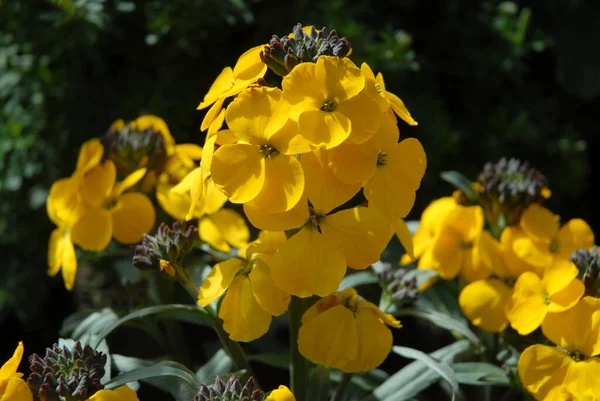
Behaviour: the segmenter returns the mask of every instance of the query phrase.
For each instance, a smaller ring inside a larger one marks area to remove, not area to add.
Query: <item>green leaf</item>
[[[84,319],[81,322],[73,331],[71,337],[75,339],[79,339],[88,334],[97,334],[103,331],[107,327],[116,323],[119,319],[117,314],[111,308],[105,308],[99,311],[94,312]],[[100,340],[104,338],[103,336]]]
[[[424,363],[430,369],[436,372],[443,379],[450,384],[452,391],[452,400],[455,400],[456,396],[460,391],[460,388],[453,371],[448,364],[442,361],[438,361],[422,351],[407,347],[399,346],[393,346],[391,351],[403,357],[420,361]]]
[[[362,271],[350,274],[344,277],[338,289],[340,291],[346,288],[352,287],[353,288],[365,285],[371,284],[378,283],[378,279],[376,275],[369,271]]]
[[[210,325],[214,324],[214,318],[206,311],[195,305],[175,304],[161,305],[144,308],[131,313],[125,316],[113,323],[105,327],[98,334],[100,340],[102,340],[118,327],[125,323],[133,320],[151,316],[156,318],[169,319],[173,319],[200,325]]]
[[[131,382],[142,380],[164,391],[168,392],[178,401],[187,401],[192,400],[200,384],[194,373],[179,363],[170,361],[164,361],[150,366],[137,368],[119,375],[106,383],[106,388],[113,389]],[[129,361],[130,366],[135,365],[134,361]]]
[[[435,372],[430,370],[426,364],[421,361],[417,360],[402,368],[374,390],[370,396],[364,399],[364,401],[374,401],[378,400],[393,401],[400,401],[409,400],[438,380],[440,376]],[[464,339],[439,349],[430,354],[430,357],[450,365],[456,357],[466,352],[472,347],[468,340]]]
[[[477,335],[462,321],[457,320],[445,314],[432,310],[426,311],[413,308],[406,308],[404,309],[400,309],[394,313],[394,316],[412,316],[422,318],[441,328],[460,333],[470,341],[475,344],[481,344],[481,342]]]
[[[330,384],[330,373],[329,369],[324,367],[318,364],[312,371],[309,382],[307,393],[307,399],[313,401],[327,401],[329,396]]]
[[[455,373],[455,378],[459,383],[479,386],[490,385],[510,385],[510,380],[505,370],[492,364],[483,362],[463,362],[453,364],[452,367]]]
[[[249,361],[254,361],[262,363],[268,366],[284,369],[286,370],[289,369],[290,361],[288,353],[264,353],[260,354],[248,355],[247,357]]]
[[[196,373],[196,376],[201,383],[207,383],[214,382],[216,376],[222,375],[227,373],[231,371],[233,366],[232,360],[229,356],[223,349],[219,349],[213,356],[213,357],[206,362]]]
[[[469,200],[474,202],[478,200],[478,196],[477,192],[473,189],[473,183],[465,177],[458,171],[445,171],[440,174],[441,178],[463,192]]]
[[[379,386],[389,378],[389,374],[381,369],[373,369],[366,372],[361,372],[353,374],[351,379],[351,383],[368,392],[372,391]],[[343,374],[342,372],[336,370],[332,370],[330,374],[330,378],[332,382],[338,383],[341,381]]]

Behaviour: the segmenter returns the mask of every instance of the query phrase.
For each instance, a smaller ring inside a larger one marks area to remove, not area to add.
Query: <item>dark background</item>
[[[580,0],[541,0],[520,2],[474,1],[363,1],[179,0],[0,1],[0,252],[0,325],[3,336],[0,355],[4,361],[18,340],[26,341],[27,353],[42,351],[56,340],[63,319],[74,312],[101,305],[103,301],[84,302],[80,291],[66,292],[60,278],[46,277],[47,241],[53,226],[46,216],[45,197],[53,181],[71,174],[81,142],[104,133],[115,118],[133,119],[145,112],[163,116],[177,142],[203,142],[199,127],[205,112],[195,110],[217,74],[248,48],[268,41],[272,34],[286,35],[297,22],[335,28],[352,42],[355,63],[368,62],[374,71],[384,73],[387,89],[401,97],[420,126],[412,128],[400,122],[401,135],[419,137],[428,155],[428,168],[410,218],[415,219],[432,199],[449,194],[452,188],[438,177],[443,170],[457,170],[473,179],[486,161],[496,161],[502,156],[524,159],[547,175],[553,194],[547,205],[565,221],[573,217],[584,217],[595,230],[600,226],[600,217],[592,190],[600,169],[600,162],[596,156],[600,84],[600,56],[598,52],[600,3]],[[412,345],[430,352],[437,344],[421,344],[416,339]],[[83,266],[77,279],[80,289],[86,277]],[[202,333],[189,329],[186,335],[201,340]]]

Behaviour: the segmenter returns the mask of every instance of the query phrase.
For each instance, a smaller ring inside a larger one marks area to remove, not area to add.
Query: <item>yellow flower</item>
[[[267,67],[260,59],[260,51],[264,48],[264,44],[252,48],[241,55],[233,69],[226,67],[214,81],[204,99],[196,109],[200,110],[212,105],[203,120],[201,126],[201,131],[206,130],[221,111],[225,98],[236,95],[254,83],[265,74]]]
[[[270,267],[272,256],[286,241],[285,234],[281,232],[263,232],[257,241],[250,244],[246,253],[246,259],[232,258],[215,265],[200,287],[198,298],[198,303],[203,307],[207,306],[226,292],[220,307],[219,316],[224,322],[223,327],[232,340],[246,342],[251,341],[264,335],[268,330],[273,316],[279,316],[286,311],[291,296],[277,287],[272,280]]]
[[[508,324],[508,320],[505,313],[505,307],[510,298],[513,290],[501,280],[493,277],[488,279],[474,281],[463,288],[459,296],[459,304],[463,313],[469,320],[472,324],[489,332],[500,332],[504,330]]]
[[[127,386],[122,386],[118,388],[113,390],[101,390],[97,392],[91,397],[87,401],[138,401],[138,398],[136,392]]]
[[[540,326],[548,314],[562,312],[574,306],[583,294],[585,289],[583,283],[576,277],[578,273],[577,267],[569,261],[559,260],[546,269],[542,279],[532,272],[526,272],[519,276],[515,284],[511,300],[507,307],[507,316],[512,326],[519,334],[524,335],[531,333]]]
[[[600,299],[589,297],[584,297],[573,308],[561,313],[548,314],[542,325],[542,331],[547,338],[559,347],[554,347],[538,344],[530,346],[521,354],[518,364],[518,373],[524,387],[538,400],[546,400],[553,389],[558,388],[564,389],[563,393],[570,393],[582,400],[596,399],[598,378],[600,374],[600,358],[596,357],[600,354]]]
[[[238,96],[227,109],[226,120],[231,132],[239,139],[238,143],[222,145],[214,152],[211,168],[211,173],[216,186],[224,192],[232,203],[243,203],[253,200],[257,206],[275,213],[288,211],[300,201],[304,188],[304,176],[301,165],[295,157],[296,154],[309,151],[309,144],[300,137],[294,121],[289,119],[289,105],[282,97],[282,93],[278,88],[248,88]]]
[[[175,151],[175,139],[171,136],[170,131],[165,121],[160,117],[153,115],[143,115],[130,122],[131,128],[139,132],[149,129],[151,129],[159,133],[162,137],[165,150],[167,156],[171,156]],[[145,167],[143,164],[138,167]]]
[[[0,401],[32,401],[33,397],[27,383],[22,378],[23,374],[17,372],[17,370],[22,358],[24,349],[22,341],[21,343],[20,341],[12,357],[7,361],[3,365],[0,369]]]
[[[522,239],[527,238],[527,234],[518,226],[509,226],[504,229],[501,234],[500,241],[504,256],[504,269],[496,269],[495,273],[501,277],[510,277],[515,279],[525,272],[533,272],[541,277],[546,266],[538,267],[519,257],[515,250],[515,244]]]
[[[360,188],[360,184],[348,185],[337,179],[327,167],[323,148],[302,155],[300,160],[306,177],[305,196],[294,208],[287,212],[271,214],[247,202],[244,206],[246,215],[252,224],[258,228],[272,230],[288,230],[300,228],[282,247],[274,257],[270,265],[275,283],[286,292],[301,297],[307,297],[313,295],[326,296],[337,289],[346,271],[346,266],[355,269],[364,269],[377,261],[393,233],[391,223],[373,208],[357,207],[329,214],[333,209],[351,199]],[[309,199],[312,206],[307,205]]]
[[[571,219],[560,228],[559,218],[547,209],[537,204],[532,204],[522,215],[520,225],[527,236],[516,240],[513,245],[514,251],[520,258],[537,267],[543,269],[550,265],[554,259],[568,260],[574,251],[581,248],[590,249],[594,244],[594,235],[588,224],[583,219]]]
[[[477,206],[464,206],[456,205],[445,217],[439,230],[429,249],[425,253],[419,261],[419,268],[434,268],[442,278],[449,279],[456,277],[460,273],[469,282],[486,278],[492,272],[494,263],[498,259],[494,256],[499,254],[499,246],[494,238],[487,231],[483,230],[484,219],[481,207]]]
[[[244,218],[238,213],[231,209],[220,209],[212,213],[205,209],[206,214],[199,220],[198,227],[200,238],[215,249],[226,253],[230,252],[232,246],[239,249],[245,246],[248,242],[250,234]]]
[[[392,93],[387,91],[385,85],[382,74],[378,73],[376,77],[370,67],[365,62],[361,66],[362,73],[366,80],[365,89],[367,94],[377,102],[382,112],[386,111],[391,107],[395,114],[396,114],[403,120],[410,125],[415,126],[419,124],[414,120],[401,99]]]
[[[358,68],[348,59],[329,56],[320,56],[316,63],[302,63],[298,65],[283,79],[282,84],[285,98],[292,104],[292,115],[297,116],[300,133],[314,146],[323,146],[330,149],[339,145],[347,140],[354,143],[362,143],[369,139],[379,128],[381,113],[375,101],[362,92],[365,85],[365,79]]]
[[[266,401],[296,401],[295,397],[294,396],[290,390],[285,386],[284,385],[280,385],[277,389],[272,391],[267,398]]]
[[[302,318],[302,324],[298,336],[298,347],[303,356],[317,364],[342,370],[344,372],[354,372],[367,371],[377,367],[385,360],[391,349],[393,340],[391,331],[386,324],[399,329],[402,325],[389,314],[385,314],[375,305],[367,301],[361,300],[353,288],[348,288],[342,291],[332,294],[320,300],[307,310]]]

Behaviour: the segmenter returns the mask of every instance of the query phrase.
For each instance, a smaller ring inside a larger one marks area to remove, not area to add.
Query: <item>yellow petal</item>
[[[506,274],[501,277],[511,277],[516,278],[525,271],[530,271],[538,273],[541,275],[543,274],[543,269],[539,269],[535,266],[528,263],[517,254],[514,249],[516,241],[524,238],[528,238],[526,234],[518,227],[514,226],[510,226],[505,228],[502,232],[500,240],[501,246],[504,256],[504,265],[506,268]]]
[[[324,88],[326,97],[329,101],[335,99],[338,104],[343,102],[356,96],[362,91],[365,85],[365,79],[360,70],[350,59],[330,56],[322,56],[317,59],[315,73],[316,81]]]
[[[182,193],[178,193],[171,191],[172,187],[168,184],[162,183],[158,183],[156,190],[156,198],[161,208],[170,216],[177,220],[186,220],[186,216],[189,210],[190,200],[189,194]]]
[[[299,116],[298,125],[301,135],[315,147],[324,146],[327,150],[340,145],[349,137],[351,130],[351,121],[344,113],[337,111],[308,110],[304,112]]]
[[[264,184],[265,176],[265,164],[264,159],[260,158],[259,152],[255,146],[246,144],[235,144],[233,145],[223,145],[214,153],[212,161],[211,171],[215,186],[225,193],[233,203],[245,203],[255,198],[260,192]]]
[[[345,258],[339,250],[329,248],[327,242],[323,240],[322,235],[313,227],[305,227],[287,241],[271,260],[270,266],[273,279],[277,286],[288,293],[301,297],[307,297],[313,295],[325,296],[335,291],[341,282],[346,270]]]
[[[554,258],[549,249],[546,243],[534,240],[533,238],[526,236],[515,239],[512,245],[512,249],[515,255],[526,263],[535,267],[536,272],[539,271],[544,271],[549,266],[550,266]]]
[[[457,205],[453,210],[448,213],[445,218],[443,224],[446,224],[452,227],[454,231],[458,233],[464,242],[474,242],[480,235],[483,229],[484,220],[482,208],[479,206],[461,206]]]
[[[367,180],[374,174],[376,170],[379,151],[375,137],[362,144],[354,144],[344,143],[326,152],[327,156],[328,165],[335,177],[347,184],[356,184]]]
[[[563,388],[570,392],[573,397],[568,399],[570,401],[594,401],[598,399],[598,387],[600,375],[600,359],[596,358],[589,358],[584,360],[570,363],[568,367],[566,376],[563,382]]]
[[[222,208],[227,201],[228,200],[226,195],[215,187],[212,177],[205,180],[203,189],[204,193],[204,213],[209,214],[213,214]]]
[[[198,302],[200,306],[205,307],[221,296],[231,284],[237,273],[246,267],[246,263],[240,259],[236,258],[231,258],[214,266],[208,276],[204,280],[199,289],[198,298]]]
[[[269,143],[277,149],[281,154],[293,156],[304,153],[310,152],[312,149],[310,142],[303,136],[301,134],[298,126],[298,122],[290,118],[283,127],[272,135],[269,139]]]
[[[124,180],[115,184],[112,191],[112,196],[116,197],[120,196],[123,192],[137,184],[145,175],[148,169],[145,168],[141,168],[128,175]]]
[[[153,115],[142,115],[135,120],[131,122],[131,127],[139,131],[143,131],[147,129],[151,129],[160,133],[162,137],[167,155],[171,155],[175,149],[175,140],[171,135],[168,127],[165,121],[161,118],[157,116]]]
[[[210,216],[211,219],[218,228],[227,242],[238,249],[247,244],[250,236],[248,228],[244,219],[241,215],[234,210],[230,209],[221,209]]]
[[[344,305],[357,298],[357,292],[354,288],[348,287],[343,290],[335,292],[327,296],[320,299],[307,309],[302,316],[301,320],[302,324],[305,324],[325,311],[338,305]]]
[[[415,258],[413,239],[407,225],[405,221],[401,219],[396,219],[394,227],[395,227],[395,232],[401,244],[404,248],[405,252],[413,259]]]
[[[382,114],[377,103],[364,93],[358,95],[340,104],[337,110],[344,114],[350,119],[351,124],[351,132],[347,139],[347,143],[361,144],[372,138],[379,128]]]
[[[13,377],[0,381],[0,401],[33,401],[33,397],[28,385],[23,379],[14,377]]]
[[[279,88],[257,87],[250,87],[239,94],[232,103],[228,106],[226,114],[226,121],[229,128],[235,136],[244,142],[258,146],[268,143],[270,137],[279,130],[286,124],[290,110],[290,106],[288,102],[282,98],[282,92]]]
[[[467,249],[464,249],[464,242],[460,235],[453,228],[448,225],[444,225],[436,237],[431,245],[431,257],[434,263],[430,266],[425,266],[436,270],[443,279],[451,279],[457,276],[465,262],[465,255],[470,257],[470,253],[467,255]]]
[[[202,157],[202,152],[203,148],[197,144],[189,143],[182,144],[177,144],[175,147],[175,152],[178,154],[182,154],[189,158],[193,160],[200,160]]]
[[[211,175],[212,161],[214,156],[215,148],[215,144],[218,137],[214,136],[209,138],[206,138],[203,149],[202,154],[202,159],[200,163],[202,170],[202,178],[205,182]]]
[[[339,368],[356,359],[358,355],[358,336],[356,324],[353,313],[343,305],[337,305],[327,310],[301,325],[298,335],[298,345],[300,353],[306,358],[315,363],[328,367],[332,367]]]
[[[221,111],[226,97],[222,96],[217,98],[208,111],[202,121],[200,129],[202,132],[210,128],[210,127],[214,121],[219,115]]]
[[[210,216],[203,216],[199,221],[198,228],[200,239],[208,244],[213,248],[222,252],[226,253],[230,252],[231,248],[229,244],[226,240],[223,234],[215,223]]]
[[[507,316],[512,326],[519,334],[524,335],[531,333],[541,325],[547,313],[547,307],[545,301],[545,294],[542,282],[536,274],[529,272],[525,272],[519,277],[514,286],[512,298],[512,306],[510,310],[507,310]]]
[[[547,338],[554,343],[570,351],[578,351],[588,357],[600,354],[600,299],[587,296],[579,301],[575,306],[561,313],[552,313],[547,316],[542,325],[542,331]]]
[[[362,207],[350,208],[325,217],[320,224],[324,239],[343,254],[348,267],[355,269],[364,269],[379,260],[382,252],[386,247],[393,233],[390,223],[376,211],[370,208]]]
[[[102,251],[107,247],[113,234],[113,225],[111,213],[104,209],[99,207],[87,208],[77,222],[71,229],[71,238],[74,243],[83,249],[91,251]]]
[[[22,342],[19,342],[14,352],[12,357],[4,363],[0,370],[0,381],[7,379],[11,377],[15,377],[24,352],[24,347]]]
[[[233,75],[235,80],[254,81],[263,76],[267,69],[267,65],[263,63],[260,57],[260,52],[264,49],[265,45],[259,45],[248,50],[239,57],[233,70]]]
[[[390,108],[390,104],[385,95],[385,87],[381,87],[376,80],[373,72],[367,64],[363,62],[361,65],[361,71],[365,79],[365,93],[371,98],[377,102],[379,109],[383,112]]]
[[[46,204],[48,216],[52,222],[61,227],[71,227],[79,217],[84,207],[79,196],[79,188],[81,181],[81,177],[70,177],[55,181],[52,185],[48,196]]]
[[[557,235],[559,228],[559,223],[558,216],[554,215],[551,211],[537,204],[533,204],[523,212],[520,223],[521,227],[525,233],[534,239],[548,243]]]
[[[215,136],[216,136],[216,144],[220,145],[233,144],[238,142],[238,138],[228,129],[224,129],[217,132]]]
[[[570,308],[576,305],[579,300],[583,295],[585,291],[585,287],[582,281],[578,279],[574,279],[568,286],[559,291],[555,293],[551,296],[551,302],[548,306],[548,312],[561,312]]]
[[[231,89],[233,85],[233,70],[229,67],[225,67],[222,71],[217,77],[211,86],[208,92],[205,96],[203,101],[200,104],[197,109],[200,110],[205,108],[211,105],[225,93]]]
[[[221,109],[218,114],[210,124],[210,125],[206,134],[207,138],[218,134],[219,130],[222,128],[225,121],[225,117],[226,113],[225,109]],[[237,141],[237,137],[236,139],[231,143],[235,143]]]
[[[469,282],[471,282],[487,278],[499,265],[503,268],[503,260],[499,242],[494,239],[488,231],[483,230],[476,240],[471,252],[472,256],[470,259],[470,263],[465,263],[461,271],[461,275]]]
[[[304,173],[300,162],[294,157],[280,154],[264,159],[265,171],[264,183],[260,192],[253,200],[253,204],[260,209],[266,210],[270,213],[283,213],[293,208],[300,200],[304,192]]]
[[[376,141],[380,149],[387,150],[392,149],[398,142],[400,137],[400,133],[398,127],[396,119],[393,113],[388,111],[382,115],[380,124],[379,129],[375,134],[374,138]]]
[[[103,163],[98,165],[89,171],[83,178],[80,189],[81,198],[84,203],[94,206],[101,206],[103,203],[111,193],[116,180],[116,169],[114,163],[110,160],[108,160]]]
[[[558,245],[558,251],[562,258],[569,259],[570,255],[575,251],[582,248],[589,249],[594,245],[594,235],[589,225],[583,219],[571,219],[560,228],[557,239]]]
[[[324,103],[327,99],[325,92],[325,88],[316,80],[316,63],[301,63],[294,68],[282,81],[282,88],[286,99],[297,112],[303,112],[309,110],[318,110]]]
[[[578,275],[578,269],[572,262],[565,260],[557,260],[544,271],[543,280],[542,280],[546,293],[551,296],[567,287]]]
[[[403,120],[410,125],[415,126],[419,124],[412,118],[410,113],[400,98],[394,94],[390,92],[386,92],[386,96],[390,104],[393,111]]]
[[[255,297],[260,307],[275,317],[284,313],[287,309],[290,299],[290,295],[277,287],[273,281],[271,274],[270,268],[266,262],[270,259],[268,255],[264,255],[254,260],[252,270],[249,275]]]
[[[511,289],[499,279],[488,279],[473,282],[464,287],[459,296],[459,304],[463,313],[469,320],[474,325],[490,332],[500,332],[504,330],[508,323],[505,313],[505,306],[507,301],[511,295]]]
[[[78,158],[76,166],[76,170],[84,174],[92,168],[99,164],[102,158],[104,151],[103,146],[99,138],[92,138],[84,143],[81,147]]]
[[[144,194],[137,192],[131,192],[125,194],[119,198],[117,205],[111,210],[113,226],[113,235],[116,240],[123,244],[130,245],[139,243],[142,239],[144,233],[148,233],[154,225],[156,217],[156,213],[151,200]]]
[[[264,230],[259,232],[258,238],[249,244],[246,254],[248,260],[252,260],[255,254],[275,254],[285,243],[287,239],[284,231],[268,231]]]
[[[518,362],[518,373],[524,387],[538,400],[544,400],[549,391],[554,388],[561,386],[565,377],[572,360],[566,353],[554,347],[536,344],[525,349],[521,355]]]
[[[64,246],[62,250],[62,257],[61,270],[64,283],[66,289],[70,291],[73,287],[75,282],[77,269],[77,262],[74,245],[69,236],[65,236],[63,239],[64,243]]]
[[[125,385],[113,390],[101,390],[96,393],[87,400],[89,401],[138,401],[138,398],[136,392],[127,386]]]
[[[380,166],[365,186],[364,191],[370,205],[376,208],[389,218],[404,218],[413,207],[416,196],[415,192],[419,187],[426,168],[426,158],[425,153],[419,141],[413,138],[409,138],[394,146],[385,157],[384,165]]]
[[[223,328],[229,335],[232,340],[237,341],[246,342],[254,340],[262,336],[268,331],[271,320],[271,315],[260,307],[254,295],[251,282],[247,275],[241,274],[236,277],[231,284],[220,306],[219,316],[223,321]]]
[[[361,183],[347,184],[336,178],[327,166],[327,157],[324,150],[316,149],[315,151],[303,154],[300,160],[304,171],[305,179],[305,192],[313,206],[316,213],[324,215],[336,207],[341,205],[350,200],[360,189]]]
[[[55,276],[58,272],[62,266],[65,243],[65,237],[68,235],[65,229],[57,228],[52,231],[50,237],[48,247],[48,275]],[[70,242],[70,236],[69,239]]]
[[[343,372],[364,372],[378,367],[385,359],[391,351],[393,338],[391,331],[380,319],[378,315],[369,307],[360,307],[360,303],[358,309],[355,315],[355,320],[357,335],[357,358],[340,367]]]
[[[286,212],[280,213],[270,213],[260,208],[251,201],[243,205],[244,211],[248,219],[253,226],[261,230],[278,231],[283,231],[297,228],[303,226],[309,219],[308,200],[304,196],[293,208]]]
[[[266,401],[296,401],[295,397],[287,387],[283,385],[279,385],[278,389],[272,391],[267,398]]]

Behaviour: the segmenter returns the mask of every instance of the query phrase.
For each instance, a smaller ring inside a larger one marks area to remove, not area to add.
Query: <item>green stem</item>
[[[305,310],[305,304],[304,300],[293,295],[289,304],[288,312],[289,316],[290,332],[289,338],[290,342],[290,375],[291,389],[297,401],[307,401],[306,398],[308,384],[309,362],[300,353],[298,347],[298,334],[301,324],[301,320]]]
[[[343,400],[344,396],[349,385],[351,381],[352,375],[352,373],[344,373],[342,377],[342,379],[338,385],[334,394],[332,398],[331,397],[331,401],[339,401]]]

